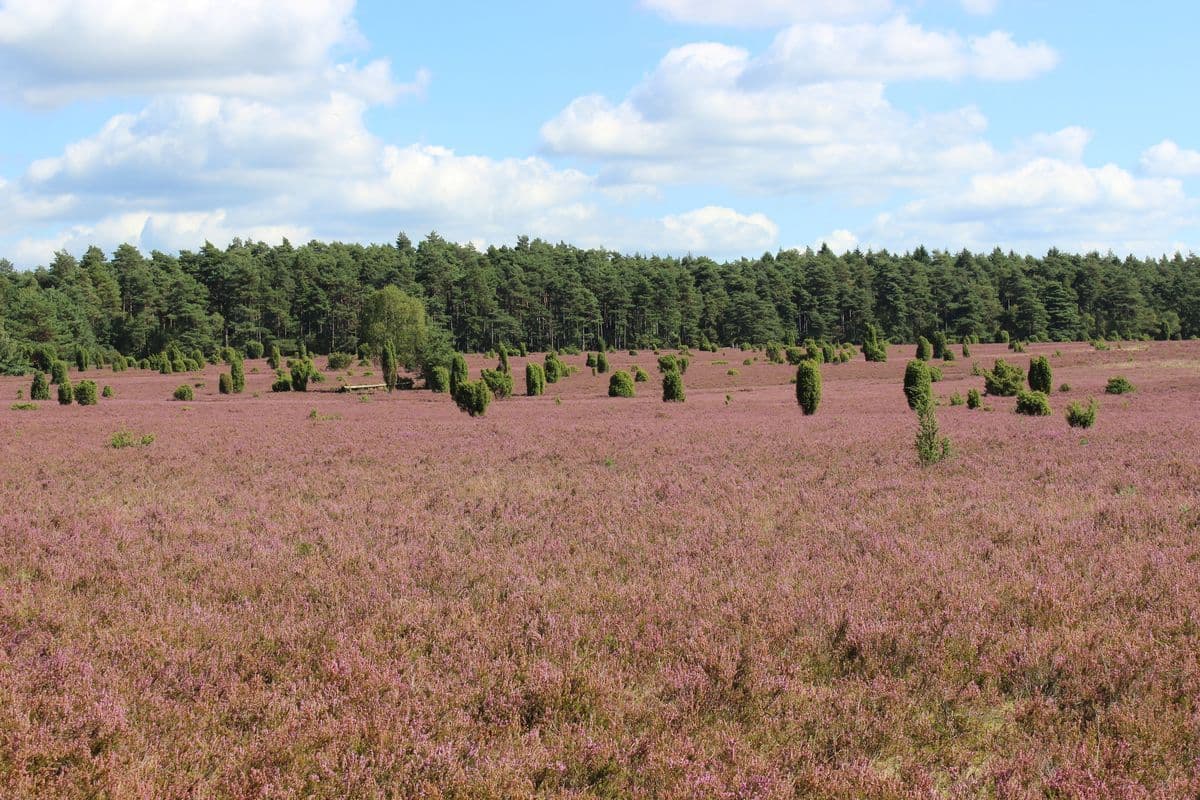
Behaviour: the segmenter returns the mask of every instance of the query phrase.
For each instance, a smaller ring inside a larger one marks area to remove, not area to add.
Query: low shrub
[[[513,393],[513,380],[511,374],[495,370],[483,370],[481,374],[481,379],[497,399],[501,399],[511,397]]]
[[[306,392],[309,381],[316,382],[319,375],[311,359],[304,357],[293,360],[290,367],[291,391]],[[396,382],[394,378],[390,388],[394,388]]]
[[[1066,411],[1066,418],[1069,426],[1079,428],[1089,428],[1094,425],[1098,408],[1098,403],[1090,397],[1086,405],[1074,401],[1068,404]]]
[[[245,376],[244,363],[242,358],[239,354],[234,353],[230,365],[230,381],[232,392],[236,394],[244,391],[245,387]]]
[[[101,396],[105,398],[110,398],[114,396],[114,391],[111,386],[105,385],[101,392]]]
[[[533,362],[527,362],[525,370],[525,374],[526,396],[541,396],[545,393],[546,378],[543,366]]]
[[[178,401],[190,401],[194,400],[194,395],[193,388],[187,384],[182,384],[176,388],[173,394],[173,398]]]
[[[1016,413],[1032,416],[1048,416],[1052,413],[1047,395],[1042,391],[1022,391],[1017,394]]]
[[[219,393],[224,395],[231,394],[233,390],[232,378],[229,374],[224,372],[219,375]]]
[[[469,371],[465,356],[461,353],[456,352],[451,360],[450,369],[450,380],[449,387],[452,395],[455,393],[459,384],[464,383],[469,379]]]
[[[947,337],[943,331],[936,331],[931,335],[932,354],[932,358],[937,359],[945,359],[945,356],[948,351],[947,346]]]
[[[278,345],[273,344],[270,350],[270,354],[268,358],[268,365],[273,369],[278,370],[282,363],[282,355],[278,346]]]
[[[969,358],[971,355],[970,347],[968,342],[964,340],[961,347],[961,353],[964,358]]]
[[[595,364],[597,373],[603,374],[609,372],[609,365],[606,353],[602,350],[597,353],[596,358],[596,364]]]
[[[98,394],[97,387],[94,381],[88,380],[82,380],[74,388],[74,399],[77,404],[83,406],[87,406],[96,405],[98,401]]]
[[[1069,393],[1072,389],[1071,385],[1065,382],[1060,385],[1058,390],[1063,393]]]
[[[981,395],[978,389],[972,388],[968,390],[966,401],[968,409],[974,410],[980,408],[982,404],[981,399]]]
[[[882,363],[887,361],[887,342],[879,336],[879,332],[874,325],[867,324],[862,346],[862,351],[867,362]]]
[[[611,375],[607,394],[611,397],[620,397],[631,398],[635,396],[635,390],[634,381],[631,375],[627,372],[622,370],[618,370]]]
[[[287,371],[279,368],[276,372],[276,377],[271,387],[273,392],[290,392],[292,388],[291,374]]]
[[[30,400],[50,400],[49,386],[44,373],[39,371],[34,373],[30,391]]]
[[[1008,364],[1004,359],[996,359],[993,369],[983,373],[986,393],[995,396],[1014,396],[1023,389],[1025,382],[1025,373],[1017,366]]]
[[[915,358],[921,361],[929,361],[932,356],[932,346],[930,341],[923,336],[919,336],[917,342]]]
[[[40,407],[36,403],[30,402],[20,402],[11,404],[10,409],[16,411],[27,411],[36,410]]]
[[[548,352],[544,358],[543,369],[545,373],[545,379],[548,384],[552,384],[556,383],[567,374],[566,366],[554,352]]]
[[[456,386],[453,395],[456,405],[471,417],[483,416],[492,398],[492,391],[482,379],[477,381],[463,381]]]
[[[126,430],[121,430],[111,436],[108,442],[108,446],[115,449],[120,449],[129,447],[140,446],[144,447],[152,444],[155,440],[154,434],[145,434],[139,437],[135,437],[132,433]]]
[[[434,393],[445,393],[449,391],[450,383],[450,373],[448,368],[444,366],[435,366],[432,369],[426,382],[427,387]]]
[[[635,382],[646,382],[649,380],[649,376],[647,372],[639,366],[633,366],[633,377]]]
[[[662,394],[663,402],[685,402],[685,392],[684,385],[681,373],[676,370],[671,370],[663,373]]]
[[[250,341],[245,344],[244,348],[245,356],[250,359],[258,359],[262,357],[264,352],[264,344],[258,341]]]
[[[1109,379],[1106,385],[1105,392],[1109,394],[1119,395],[1135,391],[1134,385],[1123,376],[1117,376]]]
[[[1030,360],[1028,375],[1028,384],[1031,390],[1048,395],[1052,390],[1052,374],[1050,365],[1045,356],[1038,356]]]
[[[51,366],[51,378],[50,383],[59,385],[68,380],[67,373],[68,368],[66,362],[59,360],[55,360]]]
[[[816,413],[821,399],[822,383],[822,377],[819,364],[814,360],[806,360],[797,366],[796,381],[796,399],[804,415],[811,415]]]
[[[335,352],[328,355],[327,360],[327,369],[331,371],[339,371],[350,367],[353,363],[354,358],[352,354],[346,353]]]
[[[58,384],[57,395],[57,400],[60,405],[69,405],[73,402],[74,396],[72,383],[69,379],[65,379]]]
[[[381,369],[383,376],[383,381],[386,387],[389,392],[393,391],[396,387],[398,371],[397,358],[394,347],[390,341],[384,343],[381,354]],[[292,384],[296,384],[295,376]],[[297,389],[302,391],[305,389]]]
[[[665,374],[672,371],[678,371],[679,367],[677,357],[673,355],[663,355],[658,357],[657,362],[658,368],[661,373]]]
[[[930,379],[932,383],[941,382],[943,379],[943,373],[940,368],[930,365],[929,367]]]
[[[918,413],[919,421],[918,432],[916,436],[915,444],[919,462],[923,467],[927,467],[949,458],[952,454],[952,448],[949,439],[941,436],[932,404],[921,407]]]
[[[949,405],[953,407],[954,406],[961,406],[965,404],[965,399],[958,391],[952,393],[949,399]]]
[[[920,360],[914,359],[907,363],[903,381],[903,389],[909,408],[916,411],[932,403],[932,395],[930,370],[927,364]]]

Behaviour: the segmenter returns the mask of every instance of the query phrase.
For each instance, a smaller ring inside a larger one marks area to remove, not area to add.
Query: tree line
[[[908,253],[788,250],[725,262],[690,255],[681,258],[624,254],[521,237],[514,245],[479,250],[430,234],[415,246],[403,233],[391,244],[310,243],[300,246],[235,240],[223,249],[210,244],[174,255],[122,245],[109,255],[94,245],[78,257],[61,250],[47,266],[20,272],[0,258],[0,368],[34,346],[101,348],[140,358],[175,345],[189,352],[258,343],[285,351],[353,352],[366,342],[372,296],[389,285],[423,303],[430,329],[455,351],[484,351],[506,344],[537,350],[596,347],[600,341],[616,347],[693,346],[820,340],[861,342],[870,325],[894,342],[911,341],[940,332],[952,338],[1048,340],[1200,337],[1200,259],[1193,255],[1144,259],[1053,251],[1040,258],[995,250],[987,254],[918,249]]]

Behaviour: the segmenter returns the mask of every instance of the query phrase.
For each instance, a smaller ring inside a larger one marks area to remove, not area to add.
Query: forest
[[[308,243],[299,247],[235,240],[224,249],[210,244],[173,255],[121,245],[110,256],[94,245],[79,257],[60,250],[49,265],[22,272],[0,258],[0,371],[24,370],[26,354],[34,347],[93,347],[142,358],[174,344],[191,352],[258,342],[284,351],[354,352],[363,339],[363,310],[373,293],[390,284],[423,301],[431,327],[446,345],[461,351],[485,351],[506,343],[536,350],[594,346],[601,341],[617,347],[792,342],[808,338],[858,342],[871,324],[896,343],[939,332],[953,339],[1051,341],[1091,339],[1174,339],[1200,336],[1200,258],[1194,255],[1144,259],[1051,251],[1039,258],[995,250],[988,254],[918,249],[910,253],[791,250],[723,263],[691,255],[680,258],[623,254],[522,237],[513,245],[480,250],[430,234],[416,245],[402,233],[393,244]]]

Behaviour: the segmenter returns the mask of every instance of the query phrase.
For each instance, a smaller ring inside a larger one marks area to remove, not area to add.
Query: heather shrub
[[[292,383],[290,373],[282,369],[276,370],[276,377],[271,387],[273,392],[288,392],[292,390]]]
[[[1041,391],[1021,391],[1017,394],[1016,413],[1032,416],[1048,416],[1052,413],[1047,395]]]
[[[492,391],[483,380],[471,381],[464,380],[455,387],[453,394],[453,398],[458,407],[472,417],[483,416],[492,398]]]
[[[290,370],[291,382],[291,391],[306,392],[309,381],[314,381],[317,376],[317,372],[312,361],[306,357],[295,359],[291,364]],[[394,377],[391,388],[395,385]]]
[[[192,401],[194,398],[193,388],[187,384],[182,384],[176,388],[173,394],[174,399],[178,401]]]
[[[941,437],[932,403],[921,407],[918,413],[919,425],[915,443],[919,462],[923,467],[930,466],[948,458],[953,454],[949,438]]]
[[[931,354],[933,359],[944,359],[947,352],[947,339],[945,333],[941,331],[935,331],[932,335],[931,342],[932,352]]]
[[[444,366],[434,366],[430,372],[426,382],[428,388],[435,393],[445,393],[449,391],[450,383],[450,373],[448,368]]]
[[[328,355],[327,362],[327,369],[331,371],[340,371],[349,368],[353,363],[353,355],[348,353],[335,352]]]
[[[88,380],[83,380],[74,386],[74,399],[77,404],[83,406],[96,405],[98,396],[97,387],[94,381]]]
[[[903,388],[907,403],[911,410],[919,411],[924,407],[932,404],[932,395],[930,369],[923,361],[914,359],[907,363],[903,381]]]
[[[68,381],[67,372],[68,367],[65,361],[57,360],[51,364],[51,383],[61,385],[63,382]]]
[[[1050,365],[1045,356],[1039,356],[1031,359],[1028,374],[1028,384],[1031,390],[1048,395],[1052,390],[1052,374]]]
[[[277,370],[280,368],[282,361],[282,356],[278,345],[272,344],[270,351],[270,354],[267,360],[269,365],[272,369]]]
[[[1106,385],[1105,392],[1109,394],[1119,395],[1135,391],[1134,385],[1123,376],[1118,376],[1109,379]]]
[[[918,360],[928,362],[932,356],[932,347],[930,341],[921,335],[918,339],[915,356]]]
[[[964,398],[958,391],[952,393],[949,399],[949,405],[953,407],[954,406],[962,406],[965,402]]]
[[[545,355],[543,368],[545,375],[545,379],[548,384],[552,384],[556,383],[562,378],[566,376],[566,365],[558,357],[556,353],[549,352]]]
[[[392,342],[388,341],[384,343],[381,354],[381,370],[384,384],[389,392],[393,391],[396,387],[398,373],[397,358]]]
[[[546,381],[544,368],[540,365],[534,362],[527,362],[525,370],[525,374],[526,396],[539,396],[544,394]]]
[[[39,371],[34,373],[30,391],[30,400],[50,400],[49,386],[44,373]]]
[[[597,353],[596,360],[596,372],[602,374],[607,373],[609,369],[609,365],[606,353],[602,350]]]
[[[245,344],[244,348],[245,356],[250,359],[258,359],[262,357],[264,352],[264,344],[258,341],[250,341]]]
[[[105,398],[110,398],[114,396],[114,391],[111,386],[105,385],[101,392],[101,396]]]
[[[611,397],[623,397],[630,398],[635,396],[635,390],[634,381],[632,377],[629,373],[622,370],[618,370],[611,375],[609,383],[608,394]]]
[[[245,385],[245,378],[244,363],[241,357],[235,353],[230,365],[230,382],[233,393],[240,393],[244,391]]]
[[[1068,404],[1066,411],[1066,418],[1070,427],[1085,428],[1089,428],[1093,426],[1095,421],[1098,408],[1097,402],[1090,397],[1086,405],[1074,401]]]
[[[635,382],[648,382],[649,376],[647,372],[639,366],[633,366],[633,378]]]
[[[986,394],[997,396],[1014,396],[1023,389],[1025,378],[1024,371],[1017,366],[1008,364],[1004,359],[996,359],[992,370],[983,372]]]
[[[972,410],[980,408],[981,404],[981,395],[978,389],[972,388],[968,390],[967,397],[967,407]]]
[[[685,402],[685,394],[684,385],[681,373],[676,370],[671,370],[663,373],[662,394],[663,402]]]
[[[811,415],[816,413],[821,399],[822,383],[822,377],[819,363],[814,360],[806,360],[797,366],[796,381],[796,399],[801,408],[804,415]]]
[[[514,387],[512,377],[510,373],[505,373],[498,370],[483,370],[481,374],[481,378],[486,386],[490,389],[493,395],[498,399],[502,399],[512,396]]]
[[[218,385],[219,393],[225,395],[233,393],[233,385],[231,376],[227,373],[222,372],[219,376],[219,383]]]
[[[468,380],[469,375],[467,363],[464,354],[456,352],[451,360],[450,369],[450,391],[453,396],[458,386]]]

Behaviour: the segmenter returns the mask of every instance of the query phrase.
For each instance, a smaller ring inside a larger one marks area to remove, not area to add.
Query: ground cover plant
[[[1013,399],[983,398],[969,361],[944,362],[939,394],[987,399],[995,413],[937,406],[930,442],[953,441],[953,456],[921,468],[919,424],[902,391],[905,359],[825,366],[819,413],[805,418],[796,400],[795,367],[761,358],[729,377],[726,367],[692,359],[685,404],[664,404],[650,389],[629,400],[607,397],[610,376],[584,372],[546,387],[546,399],[511,397],[471,419],[445,393],[377,391],[368,403],[315,383],[308,394],[270,392],[276,373],[262,360],[247,360],[243,394],[219,394],[220,364],[181,376],[144,368],[70,373],[76,382],[101,378],[116,391],[93,408],[44,402],[36,412],[0,408],[0,798],[166,797],[943,798],[1181,798],[1197,796],[1200,582],[1197,575],[1200,342],[1115,343],[1103,352],[1086,343],[1028,344],[1030,356],[1061,350],[1052,367],[1078,398],[1101,397],[1110,377],[1122,373],[1138,391],[1107,402],[1092,428],[1071,428],[1062,411],[1036,421],[1011,412]],[[464,379],[491,395],[477,377],[497,359],[467,354]],[[0,377],[9,402],[32,385],[28,376]],[[637,360],[623,349],[608,354],[611,370],[631,373]],[[970,345],[985,364],[1008,353],[1005,344]],[[173,403],[170,393],[186,377],[195,402]],[[514,375],[545,356],[508,354]],[[583,367],[584,354],[561,354],[565,367]],[[727,347],[714,360],[744,360]]]

